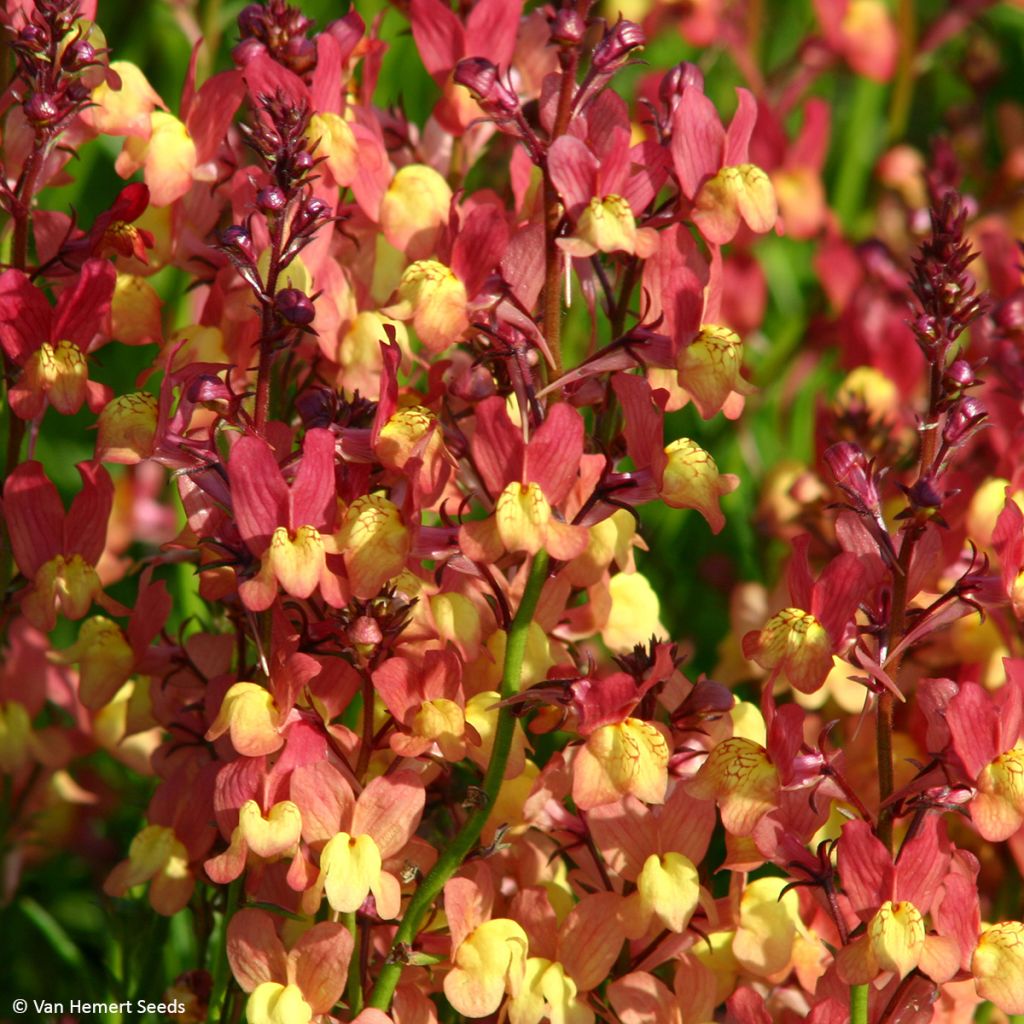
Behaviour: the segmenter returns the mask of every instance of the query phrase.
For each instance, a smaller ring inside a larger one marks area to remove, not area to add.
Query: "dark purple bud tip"
[[[232,48],[231,55],[233,63],[239,68],[243,68],[261,55],[267,52],[265,44],[255,37],[249,37],[242,40]]]
[[[965,397],[956,402],[948,411],[943,428],[943,439],[947,444],[955,445],[965,440],[979,427],[986,417],[986,410],[981,401],[973,397]]]
[[[682,96],[684,90],[689,86],[704,92],[704,77],[701,69],[691,62],[682,62],[671,69],[663,76],[659,85],[659,98],[668,106],[673,107]]]
[[[302,327],[310,324],[315,319],[315,308],[311,299],[302,291],[292,288],[286,288],[277,293],[274,304],[276,310],[284,320],[293,325]]]
[[[610,72],[623,63],[633,51],[645,45],[646,37],[641,27],[633,22],[620,19],[605,35],[594,51],[592,61],[594,68],[599,72]]]
[[[46,44],[47,38],[46,34],[42,28],[36,25],[29,24],[23,27],[20,31],[18,35],[19,42],[25,46],[32,48],[44,48]]]
[[[950,383],[959,388],[967,388],[974,384],[976,379],[974,370],[972,366],[967,360],[961,359],[956,359],[946,371],[946,378]]]
[[[257,205],[264,214],[277,213],[283,210],[287,204],[287,196],[281,188],[274,186],[269,186],[260,190],[257,195]]]
[[[519,108],[519,100],[515,93],[501,81],[497,66],[485,58],[473,57],[461,60],[456,66],[454,73],[455,82],[468,88],[484,109],[490,114],[500,116],[508,116],[515,113]]]
[[[73,70],[82,68],[94,62],[96,57],[96,50],[86,39],[80,39],[66,49],[63,59],[65,66]]]
[[[314,160],[311,154],[307,151],[303,150],[296,154],[293,164],[295,171],[301,174],[306,173],[312,169],[314,165]]]
[[[324,201],[318,198],[311,198],[305,204],[303,208],[303,216],[311,221],[328,215],[328,204]]]
[[[577,45],[582,39],[586,30],[586,22],[576,9],[570,8],[563,8],[558,11],[551,23],[551,37],[554,42],[563,46]]]
[[[252,242],[249,233],[244,227],[233,225],[222,230],[219,234],[219,239],[222,246],[235,249],[250,257],[253,255]]]
[[[44,93],[36,93],[29,99],[24,108],[27,120],[35,126],[44,127],[51,125],[59,119],[60,113],[59,105],[54,97]]]
[[[919,509],[935,509],[941,506],[945,495],[937,489],[934,481],[929,477],[923,477],[914,483],[910,488],[906,489],[907,496],[912,506]]]

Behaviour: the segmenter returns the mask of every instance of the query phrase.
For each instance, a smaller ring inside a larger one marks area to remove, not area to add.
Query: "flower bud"
[[[937,509],[942,505],[945,495],[937,489],[935,482],[931,477],[927,476],[919,479],[910,487],[906,489],[907,498],[914,509]]]
[[[244,38],[261,35],[265,30],[265,8],[260,4],[253,3],[246,6],[238,15],[237,22],[240,34]]]
[[[671,110],[675,107],[687,87],[692,87],[704,92],[704,75],[698,66],[690,62],[682,62],[665,73],[659,85],[659,97]]]
[[[233,63],[239,68],[243,68],[261,55],[267,52],[266,46],[256,38],[250,37],[242,40],[232,48],[231,55]]]
[[[963,359],[958,359],[946,370],[946,378],[953,385],[958,388],[966,388],[972,386],[976,380],[974,369],[968,361]]]
[[[605,35],[595,48],[592,60],[593,68],[600,73],[609,73],[625,62],[631,52],[646,45],[646,37],[641,27],[635,23],[620,19]]]
[[[287,204],[287,197],[282,189],[276,186],[269,186],[260,190],[257,195],[257,205],[262,212],[266,214],[277,213],[284,209]]]
[[[232,225],[219,232],[220,243],[223,247],[232,249],[246,257],[251,262],[255,262],[255,255],[250,234],[243,226]]]
[[[479,57],[462,59],[456,66],[454,73],[454,81],[470,90],[479,103],[487,113],[497,117],[508,117],[518,111],[520,105],[517,95],[501,81],[497,66],[485,58]]]
[[[823,458],[838,486],[861,502],[868,510],[880,511],[880,499],[871,465],[866,455],[860,447],[850,442],[839,442],[826,449]]]
[[[24,109],[27,120],[36,127],[46,127],[52,125],[60,118],[60,108],[55,98],[45,93],[35,93],[25,105]]]
[[[30,24],[23,27],[18,34],[19,43],[27,47],[35,49],[41,49],[46,46],[47,36],[44,30],[39,26]]]
[[[573,8],[561,8],[551,22],[551,37],[553,42],[563,46],[570,46],[577,45],[582,39],[586,30],[586,20]]]
[[[947,414],[943,429],[943,439],[947,444],[955,445],[963,442],[975,431],[987,415],[983,404],[975,397],[963,397],[952,406]]]
[[[315,307],[310,298],[301,290],[293,288],[285,288],[278,292],[275,298],[275,309],[282,318],[292,325],[303,327],[311,323],[315,317]]]
[[[302,35],[297,35],[289,39],[281,54],[282,62],[294,73],[301,76],[309,73],[315,69],[317,58],[316,45],[314,41]]]
[[[85,39],[79,39],[66,49],[62,59],[64,66],[71,70],[81,69],[95,60],[96,56],[95,48]]]

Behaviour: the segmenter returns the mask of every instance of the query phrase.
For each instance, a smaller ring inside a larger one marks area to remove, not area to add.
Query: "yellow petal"
[[[984,930],[981,935],[972,959],[971,968],[979,995],[991,1001],[1006,1014],[1024,1014],[1024,924],[1016,921],[1000,922]]]
[[[340,832],[324,846],[320,856],[320,875],[328,901],[333,909],[343,912],[353,912],[360,907],[380,878],[382,862],[380,852],[373,838],[368,835],[352,836],[345,832]]]

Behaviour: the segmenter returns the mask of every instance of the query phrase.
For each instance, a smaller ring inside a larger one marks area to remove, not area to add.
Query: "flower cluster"
[[[132,833],[88,854],[110,909],[187,920],[196,939],[178,977],[162,981],[188,1021],[248,1019],[253,1024],[412,1024],[491,1017],[522,1024],[701,1022],[967,1020],[985,1000],[1007,1015],[1024,1013],[1024,924],[1008,899],[1024,862],[1024,501],[1021,270],[1008,219],[967,193],[955,148],[889,151],[877,172],[892,193],[874,240],[844,230],[823,183],[830,108],[809,86],[835,68],[882,81],[914,71],[882,0],[819,0],[816,33],[766,82],[736,5],[634,3],[633,19],[604,17],[589,0],[526,8],[519,0],[402,3],[432,107],[423,118],[375,100],[390,37],[355,11],[322,27],[283,0],[245,6],[229,44],[231,67],[204,78],[197,44],[174,114],[135,64],[118,60],[79,0],[34,0],[3,15],[15,68],[2,106],[0,304],[7,439],[0,555],[0,759],[7,886],[108,817],[119,787],[150,783]],[[844,375],[833,398],[808,407],[817,447],[769,472],[744,422],[760,399],[743,365],[763,355],[766,279],[779,291],[779,235],[812,250],[828,307],[810,326],[793,373],[811,374],[836,350]],[[685,519],[697,546],[718,544],[760,491],[757,525],[786,566],[744,584],[642,525]],[[661,601],[656,585],[672,573],[732,601],[730,628],[703,672]],[[130,181],[88,227],[39,198],[68,179],[71,154],[122,139],[112,171]],[[695,62],[651,71],[640,57],[667,18],[693,46],[722,39],[748,83],[721,100]],[[54,442],[87,422],[95,430],[72,497]],[[143,368],[130,388],[110,366],[123,357]],[[942,14],[923,37],[936,47],[951,29]]]

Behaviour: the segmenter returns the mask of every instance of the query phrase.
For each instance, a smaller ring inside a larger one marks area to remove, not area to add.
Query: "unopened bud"
[[[692,87],[704,92],[704,75],[698,66],[690,62],[682,62],[665,73],[659,85],[659,97],[663,103],[671,109],[675,107],[687,87]]]
[[[287,204],[287,197],[283,190],[275,186],[270,186],[260,190],[257,195],[257,205],[264,214],[277,213],[284,209]]]
[[[301,35],[297,35],[289,39],[281,54],[282,61],[294,73],[300,76],[307,74],[315,69],[317,60],[317,50],[314,41]]]
[[[37,25],[30,24],[23,27],[18,34],[19,42],[27,47],[34,48],[41,48],[46,45],[47,37],[45,31]]]
[[[242,40],[232,48],[231,55],[233,63],[240,68],[244,68],[251,62],[267,52],[266,45],[256,38],[250,37]]]
[[[946,378],[953,385],[958,388],[966,388],[972,386],[976,379],[973,366],[966,360],[962,359],[956,359],[946,371]]]
[[[633,51],[644,46],[646,42],[646,37],[641,27],[633,22],[620,19],[605,35],[595,48],[592,60],[593,67],[599,72],[610,72],[623,63]]]
[[[313,302],[305,293],[298,289],[286,288],[278,292],[275,298],[275,308],[281,317],[289,323],[296,326],[306,326],[314,320],[316,314]]]
[[[981,401],[973,397],[965,397],[956,402],[948,411],[943,428],[943,439],[947,444],[955,445],[964,441],[973,433],[986,417],[986,411]]]
[[[259,34],[265,30],[265,10],[262,5],[253,3],[246,6],[238,15],[237,22],[240,33],[243,38]]]
[[[586,20],[573,8],[561,8],[551,22],[551,37],[554,42],[563,46],[570,46],[577,45],[582,39],[586,30]]]
[[[852,442],[840,442],[829,447],[824,453],[823,458],[838,486],[854,497],[869,510],[876,511],[880,510],[880,497],[870,462],[862,449]]]
[[[36,93],[29,99],[24,108],[27,120],[33,125],[39,127],[48,127],[58,120],[60,113],[59,106],[53,97],[44,93]]]
[[[95,48],[85,39],[79,39],[68,47],[63,55],[62,62],[68,69],[75,70],[84,67],[94,61],[96,56]]]
[[[250,234],[245,228],[237,225],[232,225],[222,230],[219,234],[220,243],[223,247],[233,249],[239,252],[250,260],[254,261],[255,257]]]
[[[936,488],[935,481],[929,476],[925,476],[916,481],[913,485],[904,490],[912,507],[916,509],[938,509],[941,505],[945,495]]]
[[[474,96],[487,113],[500,117],[508,117],[518,111],[520,105],[517,95],[501,81],[497,66],[485,58],[473,57],[461,60],[456,66],[454,73],[454,81],[470,90]]]
[[[383,635],[379,624],[374,617],[367,615],[361,615],[353,621],[348,631],[350,641],[358,646],[375,646],[382,641]]]

